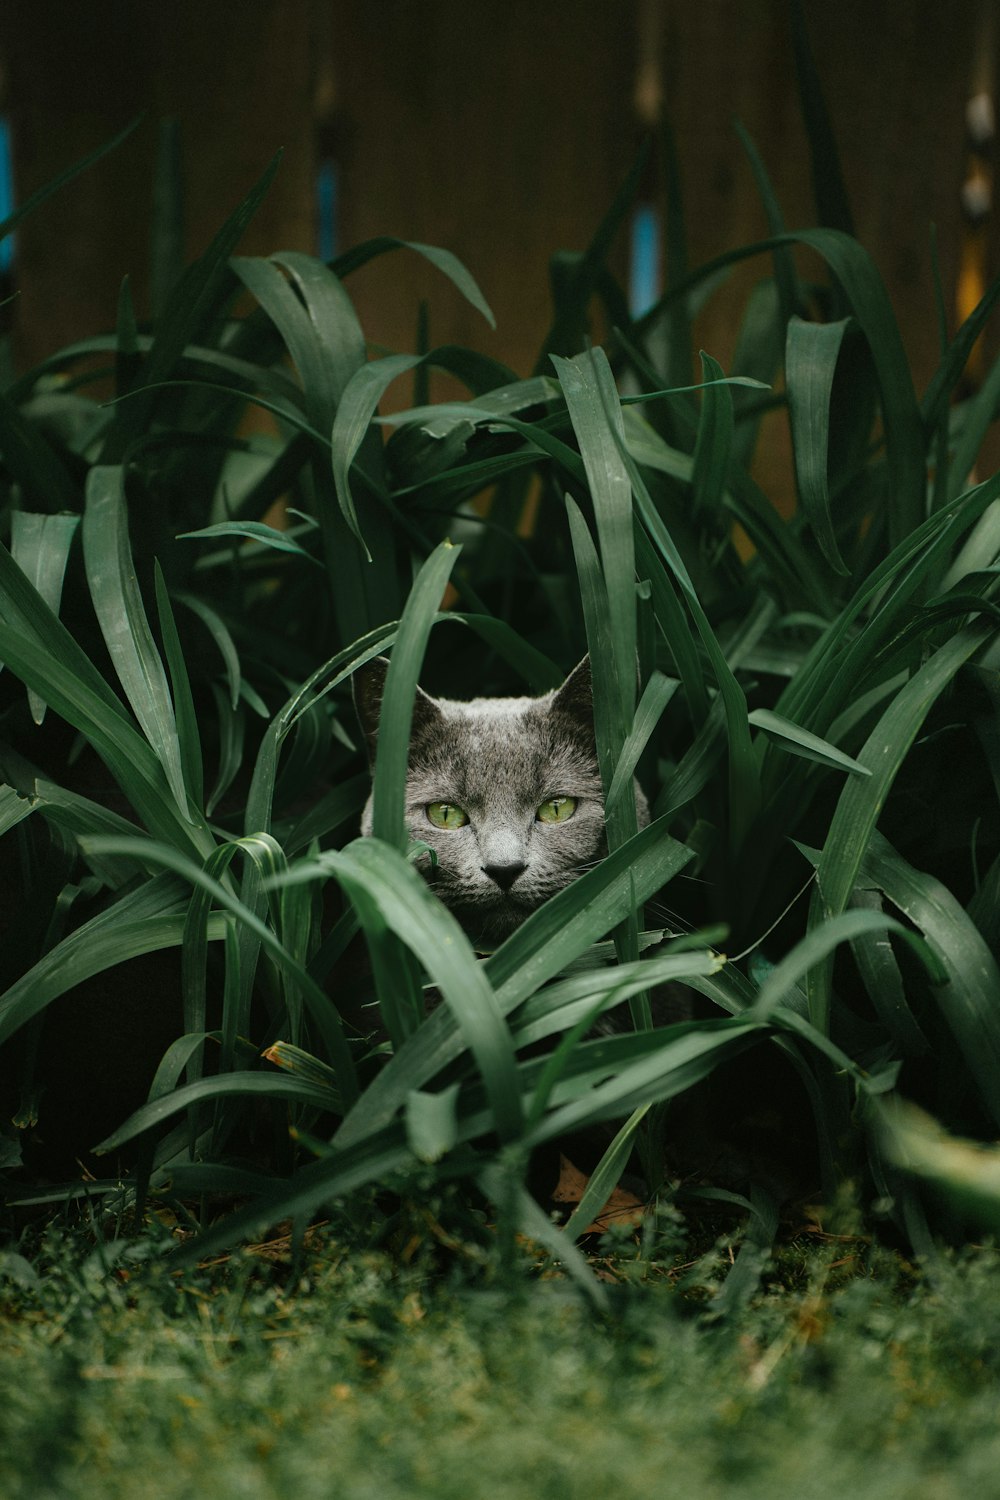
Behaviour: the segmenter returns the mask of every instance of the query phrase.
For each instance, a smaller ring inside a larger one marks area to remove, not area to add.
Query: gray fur
[[[530,913],[607,853],[601,782],[595,752],[589,660],[585,658],[560,688],[541,697],[478,698],[468,702],[432,698],[418,689],[411,740],[405,815],[409,834],[435,851],[436,861],[424,861],[425,875],[474,940],[489,946],[503,941]],[[381,657],[355,674],[355,702],[371,756],[374,752],[387,661]],[[460,829],[446,830],[432,824],[425,809],[434,802],[448,802],[465,809],[470,821]],[[563,823],[542,823],[535,816],[538,806],[560,795],[576,799],[575,813]],[[362,817],[362,834],[372,834],[371,796]],[[649,820],[644,797],[636,789],[640,824]]]

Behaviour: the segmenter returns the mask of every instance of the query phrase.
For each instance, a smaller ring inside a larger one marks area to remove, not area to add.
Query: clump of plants
[[[120,1163],[136,1196],[202,1202],[205,1248],[378,1184],[391,1191],[414,1175],[462,1185],[584,1274],[573,1245],[626,1170],[654,1197],[671,1173],[671,1104],[717,1077],[740,1077],[750,1112],[796,1100],[794,1130],[816,1145],[808,1184],[831,1200],[848,1177],[866,1205],[920,1245],[934,1228],[999,1216],[990,1140],[1000,1120],[999,836],[995,726],[1000,477],[971,478],[996,405],[1000,366],[971,398],[955,395],[1000,283],[949,340],[928,390],[917,396],[887,294],[870,255],[828,212],[818,228],[787,234],[761,164],[747,141],[774,233],[669,282],[656,307],[634,319],[607,263],[644,168],[640,160],[584,253],[558,257],[553,320],[530,378],[465,348],[372,353],[350,302],[351,277],[376,254],[425,255],[489,319],[476,282],[446,251],[380,238],[325,264],[302,253],[239,257],[237,242],[278,164],[273,163],[201,258],[178,277],[151,327],[138,326],[125,282],[114,332],[59,352],[0,397],[0,661],[0,820],[8,913],[0,1029],[12,1124],[3,1137],[16,1198],[44,1197],[34,1146],[63,1087],[46,1066],[60,1017],[89,986],[100,991],[90,1037],[105,1068],[86,1087],[113,1099],[123,991],[146,996],[167,1038],[139,1072],[146,1099],[98,1141],[80,1118],[69,1154],[93,1149],[113,1170],[88,1192],[119,1191]],[[410,723],[417,678],[452,696],[554,687],[589,650],[610,854],[485,957],[413,869],[401,816]],[[721,271],[747,257],[761,266],[730,373],[706,352],[692,369],[691,316]],[[569,1135],[604,1133],[589,1186],[563,1227],[528,1192],[533,1160]],[[349,695],[351,674],[378,654],[391,655],[374,775],[376,838],[355,837],[368,780]],[[799,509],[783,520],[750,474],[766,413],[790,423]],[[749,1209],[749,1265],[771,1242],[779,1208],[773,1171],[748,1160],[741,1189],[699,1180]],[[680,983],[701,998],[693,1019],[656,1026],[650,991]],[[652,800],[653,822],[638,831],[629,786],[636,770]],[[432,371],[462,383],[466,400],[430,401]],[[812,118],[811,148],[829,182],[828,132]],[[406,381],[412,404],[380,418],[384,395]],[[672,214],[671,266],[685,265],[679,216]],[[610,1010],[626,1018],[610,1036],[593,1025]],[[596,344],[590,321],[599,306],[610,333]],[[244,1205],[207,1228],[220,1199]]]

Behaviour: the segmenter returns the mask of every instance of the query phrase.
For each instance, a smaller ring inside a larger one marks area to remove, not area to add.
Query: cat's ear
[[[552,710],[567,717],[580,729],[584,731],[589,741],[594,739],[593,694],[590,657],[588,653],[573,670],[555,694],[552,703]]]
[[[352,680],[352,690],[357,717],[365,739],[369,762],[374,763],[385,683],[389,665],[389,659],[380,655],[356,670]],[[411,736],[440,715],[433,699],[418,686],[415,693]]]
[[[357,669],[352,677],[352,693],[356,714],[365,739],[369,761],[373,762],[376,748],[378,727],[387,671],[389,666],[389,659],[380,655]]]

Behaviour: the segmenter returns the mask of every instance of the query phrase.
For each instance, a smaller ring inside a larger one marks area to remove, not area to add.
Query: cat
[[[411,837],[434,851],[421,862],[424,875],[478,947],[495,947],[511,934],[529,914],[607,854],[602,787],[596,752],[590,660],[586,656],[557,689],[538,697],[492,697],[462,701],[432,697],[418,688],[414,705],[404,818]],[[373,763],[388,660],[380,656],[354,673],[354,704]],[[648,805],[636,782],[637,813],[641,827],[648,822]],[[362,816],[362,834],[372,834],[371,796]]]
[[[602,786],[596,752],[590,660],[586,656],[557,689],[539,697],[491,697],[461,701],[434,697],[416,689],[406,789],[405,820],[410,836],[434,851],[419,862],[423,873],[480,952],[499,946],[537,907],[607,855]],[[760,1103],[763,1076],[757,1059],[749,1101],[738,1104],[739,1080],[731,1066],[672,1104],[670,1158],[674,1166],[700,1177],[706,1172],[740,1191],[763,1178],[780,1199],[791,1195],[786,1145],[749,1137],[753,1111]],[[374,760],[388,660],[379,656],[354,674],[354,699],[371,764]],[[661,1027],[693,1018],[693,994],[684,985],[671,983],[653,988],[649,996],[654,1025]],[[591,1168],[609,1143],[608,1127],[600,1126],[561,1143],[574,1160]],[[597,1024],[594,1032],[606,1035],[632,1027],[627,1011],[620,1006]],[[638,826],[649,824],[649,805],[636,779],[634,784]],[[362,817],[361,833],[372,834],[372,800],[369,795]]]

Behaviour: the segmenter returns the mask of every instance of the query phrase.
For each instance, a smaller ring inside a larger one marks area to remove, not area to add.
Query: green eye
[[[540,805],[536,811],[536,820],[545,823],[559,823],[564,822],[574,815],[577,804],[576,799],[568,796],[558,796],[547,801]]]
[[[426,810],[429,821],[437,827],[449,830],[455,830],[467,824],[469,820],[466,812],[459,806],[445,802],[435,802],[427,805]]]

